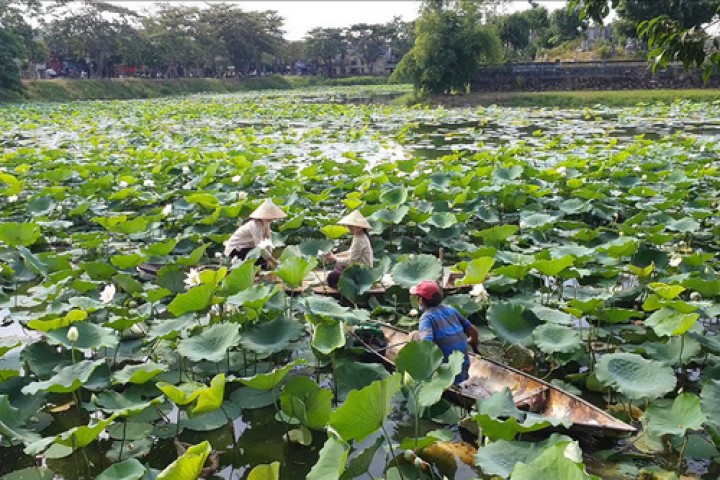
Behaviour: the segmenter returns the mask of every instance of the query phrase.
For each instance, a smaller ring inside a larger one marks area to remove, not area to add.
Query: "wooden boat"
[[[635,433],[637,429],[584,400],[553,385],[516,369],[471,353],[470,378],[464,383],[451,387],[446,393],[446,397],[450,400],[468,407],[474,405],[477,400],[509,388],[518,408],[542,415],[546,417],[563,419],[572,423],[574,428],[597,431],[604,433],[626,434]],[[411,340],[409,332],[390,325],[377,324],[385,337],[386,345],[381,347],[371,345],[366,339],[356,337],[372,354],[394,368],[394,360],[403,346]]]

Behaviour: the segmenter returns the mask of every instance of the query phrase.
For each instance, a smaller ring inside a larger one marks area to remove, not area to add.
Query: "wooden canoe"
[[[518,407],[547,417],[564,419],[572,423],[575,429],[600,431],[604,433],[626,434],[635,433],[637,429],[584,400],[549,383],[516,369],[471,353],[471,363],[469,371],[469,380],[448,390],[446,397],[450,400],[468,407],[474,405],[477,400],[509,388]],[[361,338],[357,338],[372,354],[377,356],[385,363],[394,368],[394,361],[398,353],[409,340],[412,333],[387,324],[377,324],[384,334],[386,345],[380,348],[371,345]]]
[[[338,289],[327,286],[327,275],[331,272],[324,270],[314,270],[305,279],[299,288],[293,288],[283,285],[282,288],[288,293],[297,294],[305,292],[311,292],[318,295],[324,295],[339,298],[341,295]],[[472,288],[472,285],[457,285],[456,282],[463,275],[452,272],[443,274],[442,286],[444,295],[466,292]],[[385,274],[380,281],[375,283],[365,294],[372,296],[378,296],[382,295],[390,288],[396,285],[390,274]]]

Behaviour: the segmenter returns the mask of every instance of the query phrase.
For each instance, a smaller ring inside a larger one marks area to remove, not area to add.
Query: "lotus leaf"
[[[190,325],[193,320],[192,315],[184,315],[174,319],[167,319],[161,320],[156,324],[151,327],[147,335],[148,339],[157,339],[170,340],[176,338],[184,329]]]
[[[350,266],[343,271],[338,283],[338,288],[342,295],[353,303],[357,303],[361,298],[363,294],[367,292],[378,279],[373,269],[363,265],[356,264]]]
[[[688,430],[699,430],[707,419],[701,408],[700,398],[693,394],[689,393],[681,393],[672,400],[666,399],[654,401],[646,410],[643,417],[647,423],[647,429],[650,434],[658,436],[665,435],[685,435]]]
[[[169,367],[166,365],[150,362],[148,363],[133,365],[128,365],[121,370],[113,373],[112,380],[114,384],[125,384],[129,383],[136,384],[144,384],[160,373],[168,371]]]
[[[662,308],[655,312],[645,320],[645,324],[653,329],[656,334],[660,336],[664,336],[683,335],[692,327],[700,316],[698,313],[682,313],[670,308]]]
[[[47,337],[50,342],[62,345],[69,349],[73,348],[83,350],[97,350],[103,347],[110,348],[114,348],[117,344],[119,340],[115,332],[111,329],[87,322],[77,322],[72,326],[78,330],[78,341],[72,342],[68,339],[67,334],[70,327],[66,327],[54,330],[47,333]]]
[[[99,366],[104,363],[104,360],[98,360],[94,361],[88,360],[84,360],[75,364],[60,368],[55,375],[46,381],[38,382],[33,382],[23,387],[22,392],[27,395],[32,395],[42,390],[52,393],[67,393],[72,392],[82,387],[85,382],[87,382],[94,370]]]
[[[344,404],[331,414],[328,424],[337,432],[341,439],[361,441],[365,438],[379,429],[392,409],[392,398],[400,390],[401,378],[399,374],[394,374],[382,380],[377,381],[362,389],[350,392]]]
[[[210,306],[212,298],[217,286],[213,284],[206,284],[193,287],[188,292],[177,295],[168,306],[168,310],[175,316],[178,317],[186,313],[191,312],[204,310]]]
[[[411,288],[423,280],[438,280],[442,274],[442,265],[436,257],[428,255],[418,255],[412,257],[393,266],[391,273],[394,282],[404,288]]]
[[[527,346],[532,343],[532,334],[535,328],[539,326],[540,322],[531,311],[520,305],[509,303],[498,303],[490,306],[487,313],[488,322],[499,338],[508,343],[512,343]]]
[[[317,257],[328,252],[330,252],[333,247],[333,242],[329,240],[325,239],[313,239],[309,240],[305,240],[300,243],[298,247],[299,250],[302,255],[308,257]]]
[[[323,429],[326,425],[332,410],[332,403],[333,395],[330,390],[324,389],[307,377],[298,376],[290,380],[284,387],[280,401],[281,407],[284,413],[291,417],[298,419],[302,425],[315,429]]]
[[[381,194],[379,200],[381,204],[387,205],[391,205],[395,206],[403,204],[407,201],[408,194],[407,190],[403,187],[397,187],[385,191]]]
[[[279,480],[280,462],[274,462],[268,465],[259,465],[253,468],[248,475],[247,480]]]
[[[241,413],[240,407],[229,401],[222,402],[222,407],[206,413],[194,414],[187,418],[186,412],[182,412],[180,416],[180,427],[199,432],[206,432],[214,430],[227,425],[230,422],[240,417]]]
[[[651,400],[660,397],[673,389],[676,384],[676,378],[671,368],[659,362],[647,360],[636,354],[624,353],[614,353],[605,355],[597,362],[595,373],[597,378],[604,386],[611,386],[621,393],[634,400],[647,398]]]
[[[192,410],[193,414],[205,413],[213,411],[221,407],[223,402],[225,387],[225,374],[219,374],[211,379],[210,386],[200,390],[197,399],[196,405]]]
[[[184,257],[178,258],[176,261],[178,265],[189,266],[194,266],[198,264],[207,250],[208,246],[207,244],[202,244],[196,248],[188,255]]]
[[[0,226],[0,240],[10,246],[29,246],[35,243],[41,234],[39,226],[34,223],[3,222]]]
[[[703,385],[701,395],[700,394],[702,410],[709,422],[717,426],[720,426],[720,380],[713,379]]]
[[[229,275],[224,279],[222,288],[224,295],[231,296],[249,288],[253,285],[256,273],[260,269],[255,263],[255,259],[250,259],[233,268]]]
[[[55,474],[50,469],[42,467],[29,467],[23,469],[17,470],[1,477],[2,480],[52,480],[55,478]]]
[[[530,463],[549,447],[553,445],[570,443],[572,439],[566,436],[553,434],[545,440],[532,442],[520,441],[510,441],[500,440],[478,449],[475,459],[475,463],[486,475],[497,475],[503,478],[507,478],[517,463]]]
[[[457,224],[458,220],[456,216],[449,212],[437,212],[433,213],[427,221],[427,223],[441,229],[446,229],[451,227]]]
[[[532,334],[535,344],[539,348],[547,354],[560,353],[571,353],[582,347],[583,343],[578,331],[573,328],[560,325],[550,324],[543,324],[536,328]]]
[[[465,270],[465,276],[457,282],[458,285],[475,284],[481,284],[485,281],[488,274],[494,264],[494,259],[487,257],[481,257],[473,260],[468,264]]]
[[[296,321],[284,316],[280,316],[274,320],[255,324],[247,328],[242,336],[241,343],[245,349],[256,352],[261,355],[267,355],[279,352],[285,349],[294,341],[301,337],[304,331],[303,326]]]
[[[87,273],[90,278],[97,281],[99,280],[104,281],[109,279],[118,272],[117,270],[108,263],[104,261],[89,261],[80,263],[80,268]]]
[[[4,356],[8,352],[19,346],[23,344],[22,340],[17,337],[6,337],[4,338],[0,338],[0,357]]]
[[[146,469],[136,458],[131,458],[121,462],[110,466],[97,476],[95,480],[140,480],[146,473]]]
[[[568,449],[579,452],[579,447],[573,442],[567,443],[559,443],[548,447],[537,457],[527,464],[521,462],[515,466],[510,476],[510,480],[535,480],[538,478],[551,478],[559,480],[589,480],[593,479],[597,480],[599,479],[586,473],[580,452],[575,459],[568,454]]]
[[[686,336],[682,338],[677,336],[668,338],[665,343],[647,343],[643,344],[646,356],[654,360],[660,361],[668,365],[674,365],[679,363],[686,364],[693,358],[701,354],[702,347],[698,341],[692,338]]]
[[[375,381],[380,380],[388,376],[387,370],[382,365],[376,364],[369,364],[358,362],[343,360],[341,359],[337,361],[334,374],[337,384],[337,395],[340,400],[344,400],[350,391],[362,389]]]
[[[241,306],[251,309],[261,309],[278,291],[277,285],[259,284],[257,285],[253,285],[225,299],[227,304]]]
[[[683,233],[693,233],[698,231],[701,226],[699,222],[690,218],[682,218],[684,219],[675,220],[667,224],[667,230],[675,231]]]
[[[349,232],[348,228],[344,226],[340,225],[327,225],[323,227],[322,226],[321,230],[326,236],[328,239],[333,240],[340,238],[348,234]]]
[[[555,221],[555,217],[551,215],[547,214],[539,213],[532,213],[526,216],[521,216],[521,221],[520,226],[524,229],[534,229],[547,227],[552,225]]]
[[[125,439],[126,440],[136,440],[149,437],[155,427],[150,423],[130,421],[124,421],[122,422],[116,423],[108,428],[108,434],[112,439],[119,440]]]
[[[202,389],[207,388],[204,384],[196,382],[183,383],[177,386],[163,382],[159,382],[155,385],[174,403],[181,406],[186,405],[196,400]]]
[[[340,478],[344,471],[347,463],[347,458],[350,447],[347,443],[330,435],[319,453],[319,457],[317,462],[306,477],[306,480],[318,480],[335,479]]]
[[[404,346],[399,352],[395,361],[396,367],[399,372],[407,372],[415,381],[426,381],[430,379],[442,363],[443,359],[442,351],[433,342],[425,341],[413,341]]]
[[[557,259],[549,260],[538,260],[534,262],[532,266],[544,275],[551,276],[557,276],[564,270],[574,264],[575,256],[569,255]]]
[[[429,407],[439,402],[445,390],[452,386],[457,375],[461,372],[464,359],[464,353],[455,350],[449,357],[447,362],[441,365],[429,381],[421,383],[418,393],[418,404],[422,407]]]
[[[405,217],[409,211],[409,206],[404,205],[397,208],[389,209],[382,209],[377,211],[370,216],[369,219],[372,222],[378,222],[382,224],[399,224]]]
[[[275,400],[281,393],[274,389],[268,390],[259,390],[248,387],[241,387],[232,392],[233,393],[229,396],[233,403],[244,409],[256,409],[269,406],[275,403]]]
[[[194,362],[207,361],[216,363],[225,359],[227,355],[227,350],[237,346],[240,342],[241,338],[238,325],[229,323],[225,324],[216,324],[203,330],[199,335],[184,339],[178,342],[177,351],[179,354]]]
[[[296,360],[282,367],[267,373],[258,374],[252,377],[240,378],[239,381],[245,385],[258,390],[272,390],[283,380],[292,369],[299,365],[306,363],[306,360],[302,359],[296,359]]]
[[[307,275],[314,269],[318,262],[313,258],[309,259],[309,260],[302,257],[290,257],[282,262],[274,272],[279,277],[287,284],[295,289],[300,286]]]
[[[337,321],[348,321],[353,318],[353,314],[349,308],[340,306],[335,299],[328,297],[322,297],[315,296],[304,299],[302,305],[306,313],[306,317],[311,323],[318,324],[326,320]]]
[[[515,225],[499,225],[494,227],[493,227],[477,232],[476,235],[482,237],[487,245],[492,245],[496,246],[518,232],[519,228]]]
[[[322,354],[327,355],[331,353],[335,350],[344,346],[346,342],[346,340],[342,322],[336,320],[334,321],[325,321],[316,325],[312,340],[311,345]]]
[[[209,442],[205,441],[202,443],[189,447],[184,454],[158,474],[157,480],[186,480],[199,477],[206,459],[211,452],[212,448]]]

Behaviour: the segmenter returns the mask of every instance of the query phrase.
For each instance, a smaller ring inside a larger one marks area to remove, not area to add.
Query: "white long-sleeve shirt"
[[[353,263],[358,263],[373,267],[374,256],[370,240],[367,235],[363,233],[364,234],[354,236],[349,250],[336,254],[335,257],[339,266],[345,267]]]
[[[263,240],[271,238],[269,222],[263,222],[259,220],[252,219],[239,227],[225,243],[224,255],[229,256],[235,250],[240,250],[244,248],[256,248]]]

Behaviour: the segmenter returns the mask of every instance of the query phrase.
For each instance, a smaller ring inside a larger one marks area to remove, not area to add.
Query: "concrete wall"
[[[663,71],[659,70],[653,75],[647,62],[574,62],[570,63],[556,62],[521,63],[498,66],[481,66],[473,82],[472,90],[477,92],[522,91],[604,90],[621,90],[667,88],[716,88],[720,86],[717,76],[712,77],[707,85],[703,85],[700,73],[696,71],[685,71],[681,65],[672,65]]]

